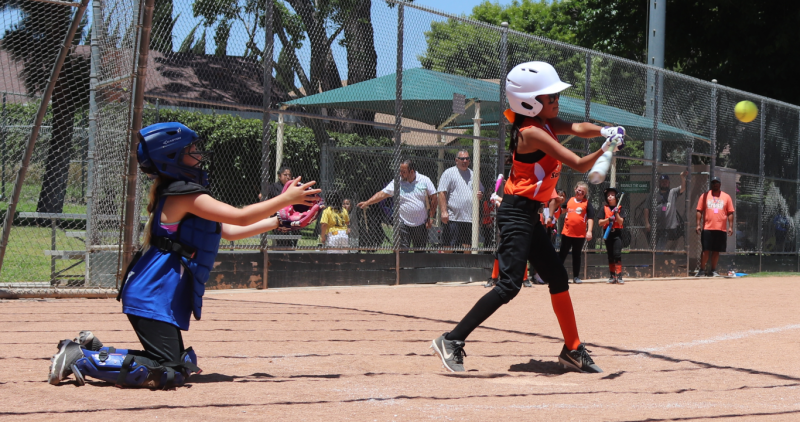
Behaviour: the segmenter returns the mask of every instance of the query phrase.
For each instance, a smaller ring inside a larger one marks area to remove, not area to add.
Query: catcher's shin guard
[[[104,347],[99,351],[94,351],[83,349],[84,357],[80,358],[73,367],[73,371],[79,384],[84,384],[86,376],[113,383],[118,387],[143,387],[168,389],[184,385],[189,376],[193,373],[200,373],[201,371],[196,365],[197,359],[193,350],[189,348],[182,354],[180,362],[169,362],[153,367],[137,362],[136,357],[124,349],[115,349],[111,347]]]

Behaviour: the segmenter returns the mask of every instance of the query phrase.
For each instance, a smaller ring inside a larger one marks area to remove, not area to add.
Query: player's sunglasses
[[[552,103],[556,101],[560,98],[560,93],[555,93],[557,94],[548,94],[547,96],[549,100],[550,103]]]

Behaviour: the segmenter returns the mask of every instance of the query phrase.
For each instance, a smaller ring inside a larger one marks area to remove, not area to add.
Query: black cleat
[[[53,385],[57,385],[63,380],[73,373],[73,366],[78,360],[84,356],[80,346],[76,343],[66,339],[59,342],[58,346],[59,350],[51,359],[51,363],[48,378],[48,382]],[[79,385],[83,377],[78,377]]]
[[[73,342],[77,343],[84,349],[95,351],[99,351],[103,346],[103,345],[98,338],[94,336],[92,332],[87,330],[84,330],[79,333],[77,337],[72,340]]]
[[[577,371],[585,373],[603,373],[602,369],[597,366],[589,355],[589,351],[585,347],[585,346],[582,342],[576,350],[569,351],[564,344],[560,355],[559,356],[559,362],[564,368],[577,370]]]
[[[489,278],[485,284],[484,287],[488,288],[492,288],[493,287],[497,284],[498,280],[499,279],[493,278]]]

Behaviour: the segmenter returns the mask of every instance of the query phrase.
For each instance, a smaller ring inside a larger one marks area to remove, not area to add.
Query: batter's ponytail
[[[513,155],[516,150],[518,142],[518,137],[521,135],[520,128],[525,118],[526,117],[518,113],[515,113],[514,121],[512,124],[511,133],[511,137],[508,152],[506,158],[506,164],[513,164]]]

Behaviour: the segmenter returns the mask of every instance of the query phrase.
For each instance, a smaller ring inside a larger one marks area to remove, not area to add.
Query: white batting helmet
[[[520,64],[514,67],[508,74],[506,80],[506,94],[511,110],[522,115],[534,117],[542,110],[543,105],[534,98],[539,95],[557,94],[572,85],[562,82],[553,66],[544,62],[535,61]]]

